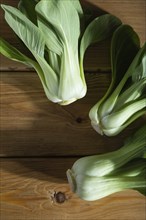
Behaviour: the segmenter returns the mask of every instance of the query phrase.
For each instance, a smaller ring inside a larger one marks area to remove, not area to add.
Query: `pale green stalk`
[[[127,126],[139,117],[146,113],[146,44],[144,44],[142,48],[139,48],[139,39],[137,35],[130,26],[126,25],[122,25],[114,32],[112,40],[111,51],[112,75],[112,79],[111,83],[107,92],[103,98],[96,103],[90,110],[89,115],[93,128],[100,134],[104,134],[108,136],[112,136],[116,135],[126,128]]]
[[[119,149],[115,151],[101,155],[88,156],[77,160],[73,165],[72,168],[67,171],[67,175],[69,183],[71,188],[77,195],[83,199],[88,200],[96,200],[104,197],[116,192],[121,191],[125,189],[133,189],[137,190],[142,193],[146,187],[146,178],[145,174],[146,170],[146,162],[144,158],[146,150],[146,125],[140,129],[132,136],[126,140],[124,145]]]
[[[114,16],[107,14],[98,17],[91,21],[86,28],[85,23],[86,14],[83,11],[81,6],[79,0],[53,0],[49,1],[29,0],[19,0],[18,9],[5,5],[1,5],[5,12],[5,19],[11,28],[33,55],[33,60],[38,63],[39,68],[41,69],[40,74],[37,67],[37,74],[42,76],[41,79],[45,93],[48,99],[55,103],[59,103],[61,105],[66,105],[84,97],[86,95],[87,89],[84,73],[83,63],[86,50],[92,43],[96,43],[108,38],[121,23],[119,19]],[[12,48],[9,44],[10,49],[4,45],[4,40],[1,49],[1,53],[11,59],[17,58],[16,60],[21,62],[20,53],[21,52],[17,51],[18,55],[13,56]],[[23,57],[23,63],[29,64],[27,56]]]

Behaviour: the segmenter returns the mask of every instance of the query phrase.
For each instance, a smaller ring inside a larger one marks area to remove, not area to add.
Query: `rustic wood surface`
[[[59,106],[48,101],[45,95],[38,77],[36,73],[31,69],[21,64],[9,60],[0,55],[0,67],[1,71],[0,84],[0,103],[1,107],[0,118],[0,142],[1,146],[0,150],[1,164],[0,183],[1,195],[0,214],[1,220],[70,220],[142,220],[146,220],[146,198],[135,191],[129,190],[119,193],[113,195],[95,202],[89,202],[83,201],[71,192],[68,185],[65,172],[80,157],[86,155],[99,154],[115,150],[121,146],[126,137],[133,133],[140,125],[145,123],[146,117],[142,117],[136,121],[116,137],[111,138],[98,135],[91,127],[88,113],[91,107],[105,94],[110,82],[110,40],[93,46],[87,51],[84,64],[85,67],[88,90],[86,97],[68,106]],[[122,22],[130,24],[139,35],[141,40],[141,45],[146,41],[146,14],[145,10],[146,0],[112,0],[108,1],[98,0],[82,0],[82,4],[87,5],[95,10],[95,14],[101,14],[106,12],[114,14],[120,18]],[[18,40],[13,33],[4,20],[2,11],[0,8],[0,28],[1,36],[23,51]],[[16,6],[19,0],[0,0],[0,3]],[[63,199],[62,203],[59,202],[62,197]],[[63,195],[60,199],[59,195]]]
[[[114,194],[106,198],[93,202],[82,201],[75,195],[71,193],[65,177],[66,168],[67,170],[77,158],[60,158],[54,159],[50,158],[44,159],[28,159],[2,159],[1,185],[2,192],[1,195],[1,211],[3,220],[27,220],[25,219],[34,220],[53,220],[87,220],[91,219],[104,220],[145,220],[145,198],[136,191],[129,190]],[[64,199],[60,199],[59,194],[63,195]]]
[[[123,140],[135,130],[139,126],[144,123],[143,117],[135,122],[119,135],[111,138],[109,137],[99,135],[92,129],[88,115],[90,109],[105,93],[110,81],[110,74],[98,74],[94,73],[86,74],[86,79],[88,86],[88,92],[85,98],[81,99],[70,105],[66,106],[62,106],[49,102],[45,95],[38,77],[34,72],[3,72],[1,75],[1,98],[0,96],[1,104],[1,146],[0,154],[3,156],[21,156],[56,155],[84,155],[101,153],[113,150],[121,146]]]

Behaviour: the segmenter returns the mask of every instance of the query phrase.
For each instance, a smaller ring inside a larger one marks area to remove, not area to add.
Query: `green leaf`
[[[80,18],[84,17],[84,14],[80,3],[79,0],[72,0],[74,1],[69,1],[71,2],[78,13]]]
[[[101,124],[102,122],[103,127],[106,127],[106,129],[111,128],[117,128],[121,126],[133,115],[137,112],[145,108],[146,108],[146,98],[142,98],[144,99],[136,100],[134,100],[131,104],[131,102],[126,105],[125,104],[122,108],[115,112],[110,113],[112,114],[107,115],[101,119]]]
[[[79,16],[80,20],[80,36],[81,38],[83,31],[84,33],[85,27],[85,15],[86,17],[85,12],[84,13],[79,0],[72,0],[74,1],[69,1],[72,3],[76,10]]]
[[[35,58],[39,64],[40,67],[43,72],[41,72],[42,77],[41,78],[47,97],[51,100],[56,100],[58,81],[56,74],[45,60],[44,58],[44,54],[45,42],[40,31],[39,30],[32,22],[27,19],[25,15],[24,15],[18,10],[10,6],[8,6],[2,5],[2,7],[5,11],[5,17],[7,22],[14,31],[20,38],[32,53]]]
[[[116,17],[109,14],[105,14],[107,15],[103,15],[96,18],[88,25],[85,31],[81,40],[81,44],[80,51],[81,63],[83,59],[83,57],[85,52],[88,47],[89,46],[94,43],[104,40],[112,35],[112,34],[119,25],[121,25],[121,21],[117,18]]]
[[[49,50],[59,55],[61,55],[63,52],[63,47],[62,43],[59,38],[55,31],[53,26],[41,15],[40,6],[40,5],[36,7],[37,13],[37,18],[38,26],[42,33],[45,39],[46,45],[48,49]]]
[[[140,42],[139,38],[137,34],[132,28],[131,26],[127,25],[121,25],[121,26],[117,28],[113,35],[111,47],[111,56],[112,76],[112,80],[115,88],[121,80],[123,76],[126,72],[131,64],[134,58],[138,52],[140,48]]]
[[[37,13],[46,21],[48,25],[47,28],[51,28],[56,35],[58,35],[58,38],[61,44],[66,46],[66,44],[68,48],[69,46],[76,50],[78,49],[78,39],[80,34],[79,17],[77,12],[75,8],[71,2],[70,1],[62,0],[63,1],[57,0],[54,0],[50,1],[41,1],[37,4],[36,9]],[[44,27],[43,26],[42,31],[44,31]]]
[[[29,18],[30,22],[31,20],[36,26],[37,24],[37,18],[35,10],[35,7],[37,3],[37,1],[33,0],[20,0],[18,5],[18,9]]]
[[[10,44],[0,37],[0,53],[7,57],[8,58],[15,61],[18,61],[27,65],[32,66],[31,63],[35,62],[35,61],[29,58],[23,54],[15,48],[12,46]]]
[[[131,73],[132,77],[132,82],[136,82],[142,80],[140,79],[146,78],[146,42],[141,49],[139,51],[137,55],[133,61],[129,68],[129,72]]]
[[[46,57],[45,58],[53,70],[54,70],[58,77],[59,79],[60,71],[61,61],[61,57],[57,54],[51,51],[47,50],[46,53]]]
[[[58,88],[59,80],[56,74],[49,64],[48,64],[44,58],[36,54],[37,55],[34,55],[37,61],[41,67],[42,71],[43,70],[44,77],[45,81],[44,79],[45,91],[46,95],[50,101],[51,100],[53,102],[61,102],[61,101],[58,97]]]
[[[122,125],[118,127],[110,128],[104,128],[103,126],[102,130],[102,134],[104,134],[108,136],[115,136],[119,134],[121,132],[133,122],[137,119],[139,118],[146,113],[145,110],[146,109],[143,109],[137,112],[133,115]]]
[[[112,79],[111,84],[107,92],[109,97],[103,104],[99,109],[99,113],[102,118],[105,115],[110,113],[113,109],[121,91],[123,88],[129,76],[129,71],[130,69],[130,74],[132,74],[132,71],[131,71],[129,66],[133,64],[133,60],[137,54],[140,48],[140,43],[138,35],[136,33],[130,26],[126,25],[121,25],[114,33],[112,38],[111,51],[111,55],[112,75]],[[127,71],[128,73],[125,72]]]
[[[5,18],[6,20],[9,25],[18,36],[21,39],[31,52],[39,55],[43,57],[44,56],[44,52],[45,42],[43,37],[41,33],[37,27],[24,15],[18,10],[15,8],[10,6],[2,5],[1,5],[5,12]]]
[[[51,69],[50,68],[43,58],[41,61],[41,58],[38,58],[39,63],[41,64],[41,66],[40,65],[36,62],[23,54],[15,48],[12,46],[7,42],[1,38],[0,39],[0,53],[1,53],[8,58],[12,60],[20,62],[25,64],[26,65],[30,66],[34,68],[38,74],[41,81],[44,89],[48,98],[51,100],[58,100],[52,92],[49,93],[48,90],[48,86],[50,90],[51,89],[54,89],[54,85],[53,85],[51,80],[46,76],[49,76],[49,74],[47,74],[44,75],[44,70],[46,74],[47,73],[49,72],[47,71]],[[43,66],[43,72],[41,67],[42,65],[42,68]],[[49,86],[48,84],[49,82]]]
[[[128,87],[125,91],[122,92],[118,98],[116,103],[114,107],[112,112],[114,112],[118,110],[127,103],[129,103],[135,100],[144,95],[144,91],[146,90],[146,78],[144,78],[138,81],[139,82],[132,83],[132,85]]]
[[[41,68],[38,63],[31,59],[25,55],[23,54],[15,48],[12,46],[7,42],[1,38],[0,39],[0,53],[2,54],[8,58],[12,60],[20,62],[25,64],[26,65],[33,67],[37,72],[39,76],[42,83],[44,84],[45,81],[43,72]]]

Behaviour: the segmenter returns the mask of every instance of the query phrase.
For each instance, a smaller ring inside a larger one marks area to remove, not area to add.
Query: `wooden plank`
[[[88,93],[83,99],[79,100],[68,106],[62,106],[49,102],[45,95],[38,77],[35,73],[29,72],[6,72],[1,74],[1,95],[0,99],[1,103],[1,113],[0,117],[1,125],[1,151],[0,149],[1,156],[21,156],[54,155],[84,155],[100,153],[113,150],[121,146],[123,140],[141,125],[145,123],[144,117],[136,121],[118,136],[112,138],[98,135],[91,127],[88,115],[90,109],[105,93],[109,85],[110,79],[110,74],[106,73],[98,74],[91,73],[86,75],[86,79],[88,87]]]
[[[145,197],[141,195],[136,191],[128,190],[118,193],[112,195],[97,201],[91,202],[83,201],[71,192],[66,179],[65,172],[72,164],[76,160],[75,158],[55,159],[48,158],[48,159],[12,159],[7,160],[3,159],[1,162],[1,202],[0,211],[2,220],[23,220],[27,219],[40,220],[66,220],[64,219],[73,220],[93,220],[97,219],[102,220],[145,220]],[[61,192],[66,200],[61,203],[58,202],[58,192]]]
[[[131,4],[131,0],[111,0],[107,2],[108,1],[96,0],[81,0],[82,4],[87,4],[88,8],[93,6],[91,4],[95,3],[93,8],[95,15],[99,15],[103,13],[110,13],[115,15],[121,19],[123,23],[125,23],[129,24],[136,30],[139,35],[141,40],[141,44],[145,43],[146,37],[146,25],[145,0],[133,0]],[[84,63],[84,67],[86,70],[109,69],[110,65],[110,41],[107,41],[93,46],[89,48],[86,54]],[[9,28],[4,19],[4,14],[2,10],[0,9],[1,11],[0,16],[1,36],[4,38],[13,45],[15,46],[23,52],[28,53],[25,49],[20,46],[20,43],[11,29]],[[8,60],[8,59],[2,56],[0,56],[1,61],[1,65],[0,67],[2,71],[12,70],[15,71],[21,71],[19,70],[26,71],[30,71],[31,69],[22,64]],[[1,3],[10,5],[17,6],[19,0],[1,0]],[[135,18],[136,15],[136,20]]]
[[[122,20],[123,23],[131,25],[138,34],[141,40],[141,44],[143,44],[146,40],[146,9],[145,11],[146,5],[146,1],[144,0],[111,0],[107,1],[99,0],[87,0],[88,4],[90,4],[94,6],[97,6],[98,9],[105,11],[118,17]]]

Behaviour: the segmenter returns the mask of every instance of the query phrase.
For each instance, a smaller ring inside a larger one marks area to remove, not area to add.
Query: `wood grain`
[[[116,16],[120,18],[124,24],[128,24],[131,25],[138,34],[141,40],[141,44],[143,44],[146,40],[146,1],[144,0],[121,0],[123,1],[117,0],[111,0],[107,1],[99,0],[85,0],[86,2],[98,7],[100,9]]]
[[[61,106],[49,102],[45,95],[38,77],[32,69],[17,62],[11,61],[0,55],[0,68],[1,72],[0,83],[0,146],[1,167],[0,176],[0,219],[5,220],[104,220],[146,220],[145,206],[146,202],[145,198],[136,191],[129,190],[119,193],[114,194],[98,201],[92,202],[83,201],[71,192],[66,177],[65,173],[79,157],[86,155],[98,154],[111,151],[120,147],[127,136],[131,135],[139,126],[145,123],[146,117],[142,117],[133,123],[118,136],[110,138],[98,135],[92,128],[88,117],[88,113],[91,107],[105,94],[110,82],[110,41],[108,40],[89,48],[86,54],[84,64],[88,89],[86,97],[68,106]],[[107,1],[99,0],[81,0],[83,5],[87,5],[94,10],[94,15],[100,15],[107,12],[113,14],[121,19],[123,23],[130,24],[140,37],[141,45],[146,41],[146,0],[111,0]],[[0,8],[0,18],[1,36],[23,52],[28,54],[28,51],[20,46],[20,42],[4,20],[4,13]],[[17,6],[19,0],[0,0],[0,3]],[[58,194],[60,191],[63,195],[64,202],[59,203]]]
[[[98,201],[91,202],[83,201],[71,192],[66,179],[65,172],[77,158],[73,158],[55,159],[50,158],[46,159],[16,159],[2,160],[1,165],[1,210],[1,220],[23,220],[27,219],[34,220],[71,220],[75,219],[80,220],[93,220],[97,219],[102,220],[145,220],[145,198],[136,191],[129,190],[114,194]],[[65,201],[59,204],[56,199],[56,193],[61,192],[65,197]]]
[[[121,146],[123,139],[137,129],[140,124],[145,122],[142,118],[136,121],[123,132],[116,137],[111,138],[98,135],[91,127],[88,115],[90,108],[105,94],[110,82],[110,74],[86,74],[86,79],[88,87],[88,92],[85,98],[81,99],[70,105],[66,106],[62,106],[49,102],[45,95],[38,77],[35,73],[29,72],[6,72],[1,74],[1,98],[0,96],[1,104],[1,113],[0,117],[1,123],[1,151],[1,156],[27,156],[34,155],[32,156],[43,155],[84,155],[97,153],[101,153],[115,149]]]

